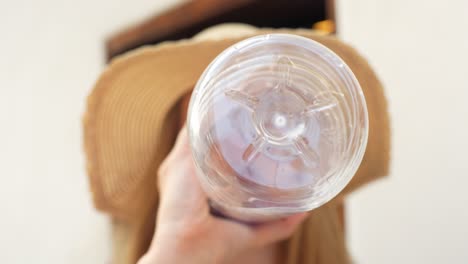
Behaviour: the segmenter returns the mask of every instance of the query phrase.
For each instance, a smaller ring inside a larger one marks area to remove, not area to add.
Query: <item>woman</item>
[[[341,209],[344,195],[372,180],[387,174],[389,161],[389,125],[385,99],[381,85],[368,63],[352,48],[332,36],[328,36],[309,30],[274,30],[235,25],[215,27],[192,39],[162,44],[138,50],[122,56],[113,61],[99,79],[88,101],[88,107],[85,119],[85,142],[91,186],[96,207],[109,213],[113,218],[114,263],[127,264],[138,262],[142,264],[161,263],[286,263],[328,264],[349,263],[350,259],[346,249]],[[233,44],[248,37],[270,33],[284,33],[295,34],[310,38],[328,47],[340,56],[353,71],[360,84],[366,98],[369,115],[369,133],[367,149],[360,167],[353,179],[341,194],[326,204],[306,214],[293,215],[287,218],[256,226],[250,226],[213,216],[209,212],[206,195],[202,192],[195,176],[186,136],[181,124],[185,122],[186,103],[192,88],[207,65],[222,51]],[[174,148],[173,138],[181,131]]]

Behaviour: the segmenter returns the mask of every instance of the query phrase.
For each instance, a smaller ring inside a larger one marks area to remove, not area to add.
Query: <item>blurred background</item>
[[[104,67],[109,54],[108,41],[115,32],[187,2],[183,0],[138,0],[100,1],[82,0],[0,1],[0,166],[1,170],[0,201],[0,263],[107,263],[110,255],[110,232],[106,216],[94,210],[88,188],[82,144],[81,117],[85,108],[85,99]],[[468,32],[468,2],[464,0],[437,1],[433,0],[352,0],[336,0],[334,10],[338,36],[358,49],[371,63],[385,85],[392,121],[392,164],[390,177],[372,184],[350,196],[347,203],[347,234],[350,250],[357,263],[468,263]]]

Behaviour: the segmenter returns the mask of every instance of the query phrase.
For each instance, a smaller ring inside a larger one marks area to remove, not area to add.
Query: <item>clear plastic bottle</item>
[[[189,136],[198,176],[215,209],[228,217],[250,222],[265,221],[316,208],[335,197],[347,184],[355,173],[362,159],[366,147],[368,130],[368,118],[365,100],[359,84],[351,70],[335,53],[313,40],[289,34],[269,34],[249,38],[228,48],[209,65],[199,80],[193,92],[189,108],[188,123]]]

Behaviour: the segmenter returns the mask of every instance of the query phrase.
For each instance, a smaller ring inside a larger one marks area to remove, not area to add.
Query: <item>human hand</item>
[[[162,164],[158,172],[158,183],[160,195],[160,201],[156,225],[156,230],[149,250],[138,264],[177,263],[228,263],[244,254],[288,238],[305,218],[306,213],[297,214],[286,218],[258,225],[252,226],[221,218],[211,215],[207,197],[203,191],[196,176],[185,126],[179,135],[174,148]]]

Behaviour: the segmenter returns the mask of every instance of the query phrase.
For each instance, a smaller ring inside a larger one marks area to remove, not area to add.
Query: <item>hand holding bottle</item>
[[[160,202],[156,224],[156,230],[149,250],[139,262],[139,264],[178,263],[226,263],[237,262],[241,259],[270,259],[265,262],[273,263],[271,258],[275,258],[275,250],[265,250],[274,246],[276,242],[283,240],[289,237],[305,218],[307,214],[303,213],[293,215],[286,218],[255,225],[249,225],[211,215],[207,197],[200,185],[196,176],[185,127],[180,133],[173,149],[161,166],[158,175],[158,183],[160,195]]]

